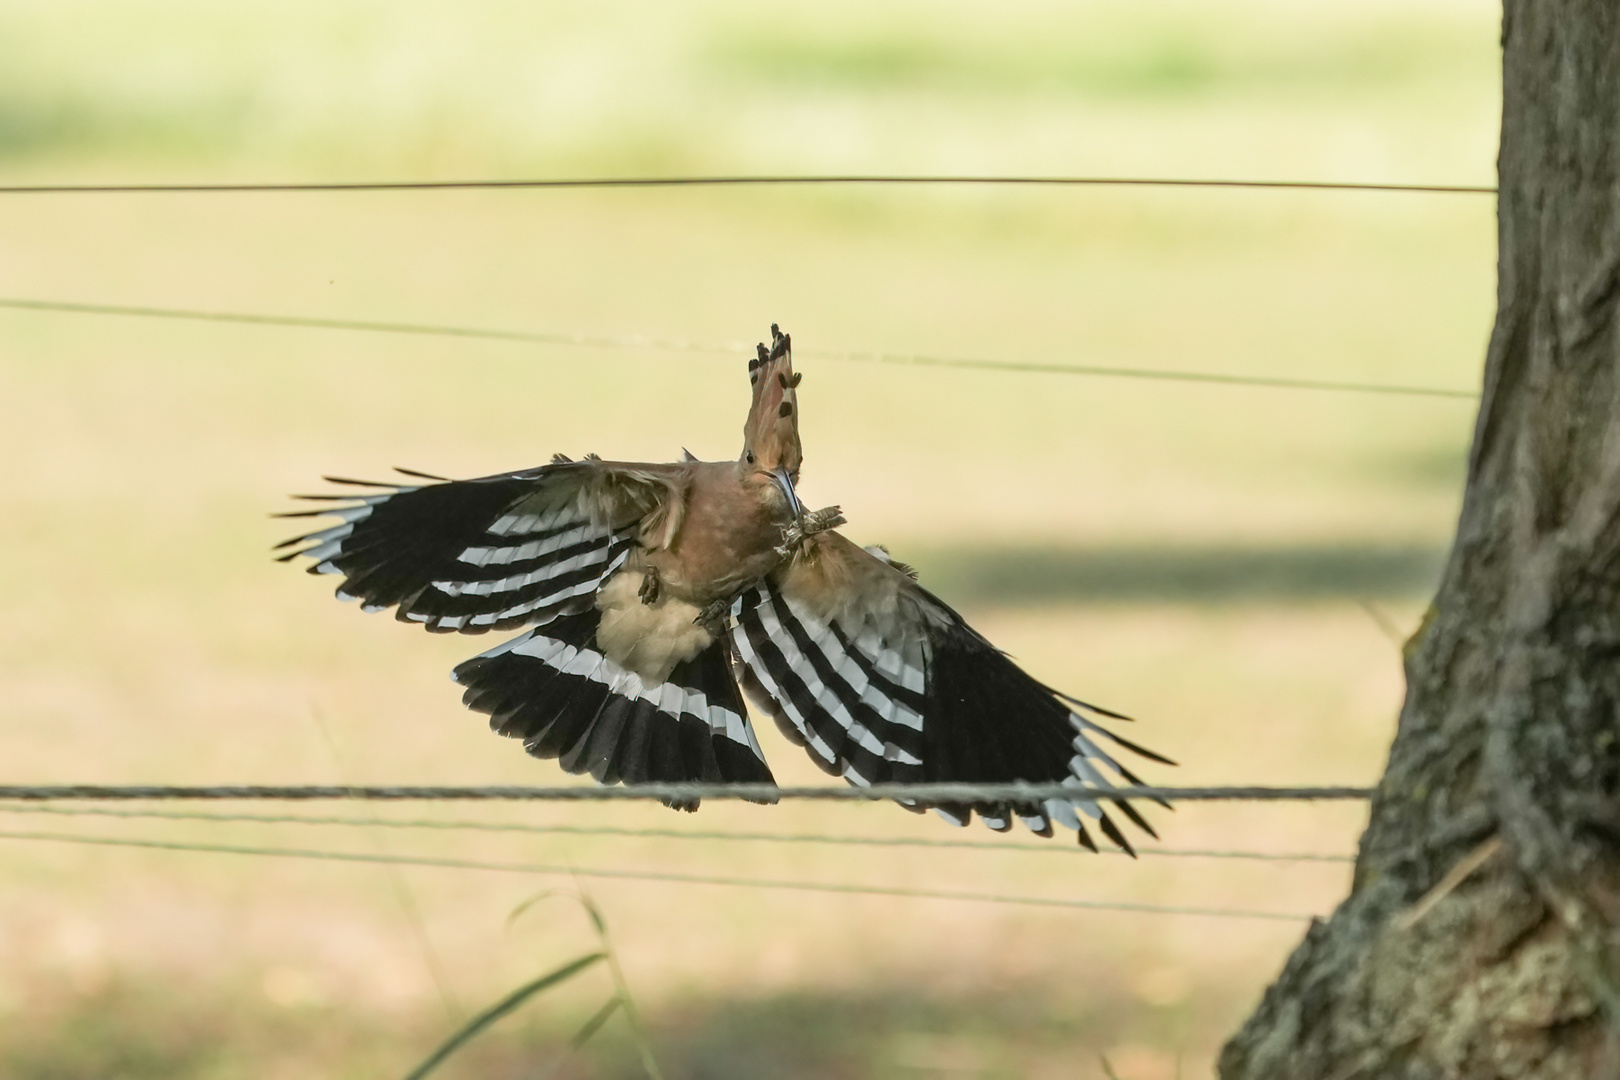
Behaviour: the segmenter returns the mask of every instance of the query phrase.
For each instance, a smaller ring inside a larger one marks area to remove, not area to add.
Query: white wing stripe
[[[870,786],[871,781],[859,774],[856,770],[853,764],[846,764],[841,776],[854,787],[865,787]]]
[[[708,702],[705,714],[700,714],[714,733],[723,735],[732,741],[747,746],[756,757],[763,761],[764,753],[758,743],[751,726],[738,713],[719,705]]]
[[[745,719],[733,710],[709,701],[703,692],[686,688],[672,682],[645,684],[639,675],[624,668],[595,650],[581,648],[531,632],[479,655],[486,658],[510,652],[536,659],[564,674],[580,676],[602,685],[630,700],[646,702],[667,716],[680,721],[683,713],[705,722],[712,732],[747,748],[763,762],[763,756]]]
[[[919,731],[923,729],[923,718],[909,707],[885,695],[872,684],[864,669],[847,654],[830,628],[789,597],[782,596],[788,610],[794,616],[837,673],[860,699],[886,720]]]
[[[924,693],[926,689],[921,643],[908,643],[904,655],[884,642],[874,630],[867,628],[853,643],[861,653],[869,659],[878,671],[903,688],[918,694]]]
[[[530,630],[479,654],[477,658],[481,659],[495,657],[516,650],[519,646],[532,644],[536,631]],[[533,651],[523,653],[532,657],[538,655]],[[459,682],[453,673],[452,680]],[[540,639],[545,642],[550,639]]]
[[[519,545],[469,547],[458,556],[459,561],[479,566],[527,561],[586,540],[597,530],[588,523],[576,528],[541,539],[532,540]]]
[[[472,617],[470,625],[492,625],[503,620],[531,613],[575,597],[592,593],[600,584],[600,580],[589,580],[551,594],[537,598],[528,602],[497,611],[481,613]]]
[[[354,527],[353,523],[345,523],[337,526],[332,526],[309,535],[303,538],[304,542],[309,542],[312,546],[299,552],[300,555],[310,554],[316,549],[314,545],[320,545],[330,541],[339,540],[346,537],[352,533]]]
[[[799,649],[798,643],[782,625],[772,598],[766,595],[756,609],[762,626],[781,651],[792,668],[799,674],[819,705],[834,719],[859,746],[880,759],[887,753],[884,743],[876,738],[867,728],[853,717],[837,694],[821,680],[809,661]],[[903,751],[897,760],[907,765],[921,765],[921,760]]]
[[[740,621],[733,625],[732,638],[751,673],[757,678],[768,695],[775,701],[806,743],[822,761],[830,764],[837,758],[828,745],[806,722],[757,655]]]
[[[528,513],[509,513],[501,517],[488,528],[487,532],[493,535],[500,536],[516,535],[541,531],[557,523],[564,512],[572,507],[562,506],[538,514]]]
[[[1070,829],[1078,831],[1083,827],[1076,812],[1075,804],[1055,799],[1048,799],[1043,802],[1042,806],[1054,821]]]
[[[319,544],[299,553],[308,556],[318,563],[322,563],[341,552],[344,537],[341,536]],[[348,530],[350,526],[341,526],[343,530]]]
[[[436,590],[448,596],[472,595],[489,596],[499,592],[514,591],[551,578],[604,561],[607,557],[608,548],[603,545],[576,556],[546,564],[527,573],[489,581],[462,582],[443,580],[430,583]]]
[[[1068,763],[1073,775],[1077,780],[1074,786],[1086,786],[1106,789],[1112,787],[1090,763],[1083,755],[1075,755]],[[1075,804],[1079,811],[1094,819],[1101,819],[1103,810],[1095,799],[1081,802]],[[1064,784],[1069,784],[1070,780],[1066,777]]]
[[[603,570],[601,574],[572,586],[499,611],[482,613],[471,618],[468,625],[479,626],[493,625],[507,619],[537,611],[572,598],[594,592],[605,578],[618,569],[628,554],[628,548],[621,551]]]

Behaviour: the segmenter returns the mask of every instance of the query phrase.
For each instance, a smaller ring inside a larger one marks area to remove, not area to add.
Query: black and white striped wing
[[[1092,717],[1115,715],[1062,696],[1032,678],[885,557],[864,551],[835,534],[823,534],[809,551],[765,583],[740,595],[732,606],[731,642],[751,698],[762,702],[788,737],[803,746],[823,769],[856,785],[917,782],[1007,783],[1020,781],[1094,789],[1141,781],[1098,743],[1106,739],[1156,761],[1167,760],[1120,738]],[[1082,844],[1094,846],[1081,818],[1090,818],[1107,837],[1129,852],[1130,844],[1099,804],[1092,799],[1048,799],[1042,802],[949,804],[932,807],[953,824],[966,825],[976,811],[990,828],[1005,831],[1016,817],[1037,834],[1051,835],[1053,822],[1075,829]],[[1116,799],[1118,810],[1150,835],[1154,832],[1130,804]]]
[[[679,665],[661,682],[649,681],[609,659],[595,645],[601,612],[591,608],[559,617],[456,667],[452,678],[465,687],[464,704],[490,716],[491,729],[522,741],[530,754],[555,759],[570,773],[588,773],[601,783],[708,782],[773,783],[773,779],[751,727],[720,640]],[[689,811],[697,807],[696,799],[670,804]]]
[[[375,492],[354,496],[310,496],[340,501],[335,507],[285,516],[334,516],[340,523],[284,542],[283,562],[303,555],[313,561],[308,572],[342,575],[338,598],[359,601],[368,612],[396,607],[399,620],[423,623],[431,631],[476,633],[543,622],[554,615],[587,606],[604,579],[622,564],[635,541],[638,520],[657,506],[666,489],[658,482],[617,477],[612,499],[599,494],[604,472],[599,464],[582,462],[472,480],[414,485],[368,484]]]

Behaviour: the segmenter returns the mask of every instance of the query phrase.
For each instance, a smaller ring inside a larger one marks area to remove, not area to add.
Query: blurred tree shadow
[[[1102,1077],[1099,1055],[1129,1044],[1138,1064],[1120,1074],[1127,1080],[1168,1080],[1188,1040],[1209,1054],[1235,1019],[1220,988],[1201,987],[1175,1005],[1148,1005],[1121,991],[1118,974],[1091,971],[1081,984],[1059,988],[1039,981],[947,990],[921,983],[878,980],[858,991],[792,991],[763,995],[707,996],[660,1004],[646,1015],[654,1050],[666,1080],[887,1080],[892,1077],[947,1076],[1007,1080],[1037,1075]],[[433,1010],[383,1016],[335,1003],[289,1009],[270,1002],[250,984],[207,992],[196,986],[125,980],[86,995],[61,995],[0,1019],[0,1075],[10,1080],[224,1080],[250,1076],[399,1077],[443,1035],[444,1018]],[[582,1051],[558,1061],[579,1020],[559,1003],[517,1013],[475,1040],[435,1072],[435,1080],[644,1080],[646,1075],[618,1019],[608,1023]]]
[[[904,549],[894,553],[917,568],[924,584],[950,603],[1036,606],[1086,602],[1099,603],[1176,602],[1187,603],[1309,601],[1329,599],[1404,598],[1430,595],[1437,584],[1445,553],[1441,546],[1417,545],[1326,544],[1267,547],[1116,547],[1090,548],[1029,545]]]

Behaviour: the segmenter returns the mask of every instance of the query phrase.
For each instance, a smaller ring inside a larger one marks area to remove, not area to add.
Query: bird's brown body
[[[782,530],[795,520],[780,489],[768,480],[760,482],[753,469],[734,462],[690,463],[678,467],[686,471],[677,496],[682,510],[671,515],[671,527],[655,527],[642,537],[647,565],[657,570],[666,593],[700,607],[733,594],[742,584],[763,578],[784,560],[775,549],[781,543]]]
[[[495,730],[523,739],[530,752],[607,782],[649,780],[770,781],[770,775],[737,691],[741,689],[824,768],[857,784],[917,781],[1025,781],[1107,788],[1100,766],[1131,782],[1136,778],[1096,743],[1100,735],[1153,758],[1085,714],[1115,715],[1055,693],[1026,676],[881,550],[860,548],[832,529],[844,522],[836,507],[806,513],[793,488],[802,462],[790,341],[773,327],[773,344],[749,364],[753,396],[737,461],[650,464],[558,459],[537,469],[466,481],[389,488],[332,510],[344,523],[287,542],[314,561],[310,571],[345,575],[338,594],[439,631],[475,632],[527,625],[534,628],[456,668],[468,706],[489,713]],[[1060,821],[1091,843],[1079,818],[1088,815],[1118,844],[1129,845],[1093,800],[1055,799],[938,806],[947,819],[964,825],[976,810],[992,828],[1007,829],[1015,816],[1045,835]],[[1119,809],[1144,829],[1147,824],[1122,800]]]
[[[690,463],[671,466],[668,502],[643,523],[638,533],[639,547],[597,593],[596,606],[604,614],[597,636],[606,657],[647,679],[665,680],[676,664],[692,659],[713,643],[716,637],[701,617],[705,609],[774,571],[784,559],[775,549],[793,517],[777,487],[752,483],[747,471],[735,463]]]

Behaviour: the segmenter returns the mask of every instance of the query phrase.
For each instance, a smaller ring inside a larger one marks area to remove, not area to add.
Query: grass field
[[[664,5],[47,3],[0,8],[0,183],[855,171],[1046,173],[1490,184],[1498,106],[1496,12],[1484,3],[970,4]],[[1102,1077],[1104,1055],[1122,1080],[1199,1076],[1297,942],[1305,923],[1167,915],[164,851],[0,839],[0,1074],[21,1079],[401,1076],[467,1013],[595,944],[587,918],[565,897],[507,916],[542,890],[585,888],[600,906],[670,1078]],[[748,343],[779,321],[803,347],[1473,389],[1492,315],[1494,203],[1487,197],[1210,190],[736,190],[0,197],[0,297]],[[267,559],[288,528],[265,517],[327,472],[370,477],[397,465],[472,476],[590,451],[621,458],[733,457],[746,400],[746,353],[556,346],[0,310],[0,592],[0,782],[550,784],[561,776],[463,711],[446,672],[489,640],[425,635],[331,602],[328,586]],[[1131,734],[1182,763],[1149,779],[1180,783],[1371,783],[1379,774],[1402,691],[1398,640],[1419,622],[1455,517],[1473,411],[1470,401],[891,366],[805,358],[806,501],[843,504],[855,539],[883,542],[1039,678],[1140,718]],[[1065,848],[943,849],[67,816],[0,807],[0,831],[326,850],[1194,907],[1326,914],[1347,887],[1349,865],[1077,854]],[[572,826],[994,840],[884,806],[707,806],[692,819],[653,806],[385,807],[378,815]],[[1157,817],[1167,847],[1352,853],[1364,817],[1358,806],[1186,806]],[[534,1077],[611,990],[596,971],[540,997],[444,1068],[444,1076]],[[640,1075],[618,1018],[555,1076]],[[799,751],[763,733],[780,781],[821,779]]]

